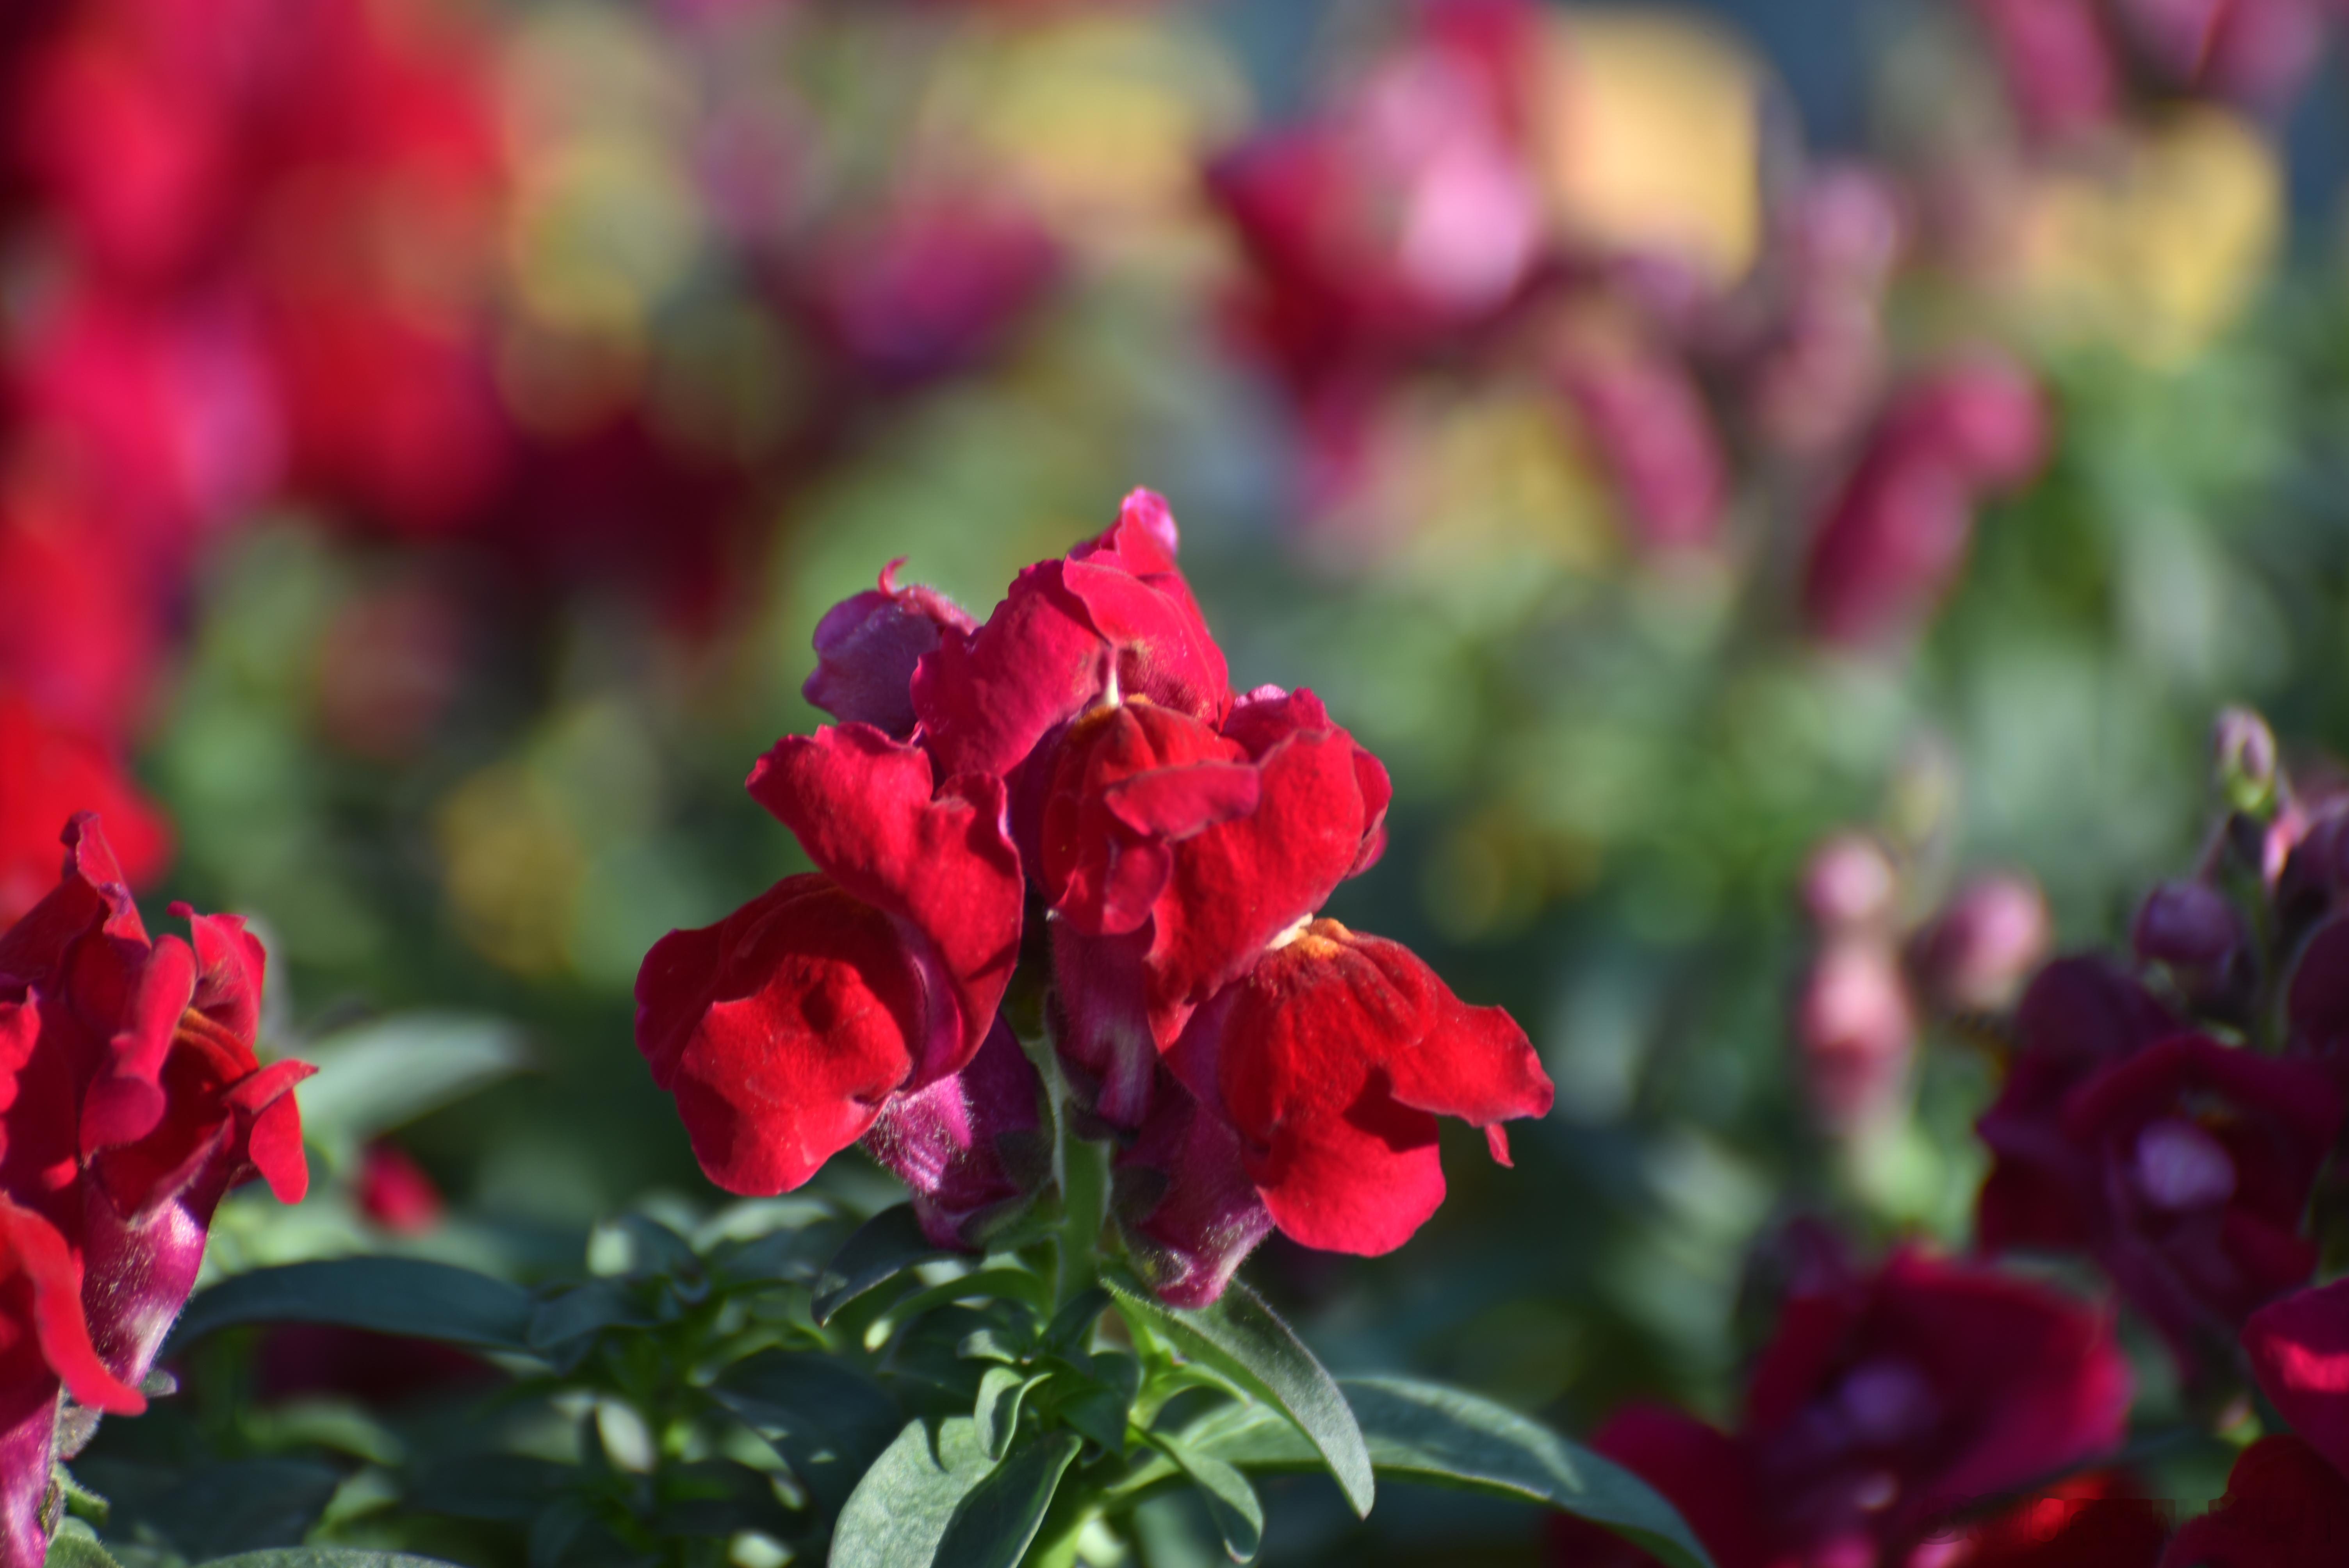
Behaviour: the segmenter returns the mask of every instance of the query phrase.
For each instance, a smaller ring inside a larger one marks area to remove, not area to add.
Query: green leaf
[[[1050,1301],[1043,1281],[1036,1275],[1018,1269],[981,1269],[916,1292],[889,1305],[885,1315],[893,1330],[936,1308],[960,1301],[1012,1301],[1033,1308]]]
[[[163,1355],[175,1355],[198,1338],[222,1328],[252,1324],[298,1322],[333,1325],[487,1349],[527,1353],[534,1306],[529,1293],[511,1284],[452,1265],[406,1257],[357,1257],[289,1264],[233,1276],[195,1296],[175,1327]]]
[[[452,1568],[443,1561],[411,1554],[356,1548],[324,1546],[298,1546],[242,1553],[211,1560],[200,1568]]]
[[[526,1341],[533,1352],[544,1355],[567,1343],[616,1326],[647,1327],[657,1320],[636,1302],[635,1292],[619,1280],[592,1280],[538,1304],[526,1331]]]
[[[1315,1448],[1358,1515],[1368,1516],[1374,1498],[1371,1461],[1352,1409],[1328,1372],[1271,1309],[1242,1284],[1234,1280],[1214,1305],[1197,1310],[1166,1307],[1123,1269],[1106,1268],[1102,1275],[1125,1315],[1136,1317],[1186,1353],[1214,1367],[1248,1392],[1282,1410]]]
[[[1081,1355],[1089,1349],[1092,1331],[1102,1314],[1113,1304],[1109,1292],[1095,1284],[1078,1294],[1056,1312],[1043,1333],[1042,1343],[1049,1351],[1067,1357]]]
[[[825,1324],[848,1302],[921,1263],[950,1255],[926,1239],[910,1204],[898,1204],[876,1213],[847,1239],[819,1276],[810,1308],[818,1325]]]
[[[346,1141],[354,1145],[378,1133],[403,1124],[530,1065],[520,1031],[497,1018],[451,1014],[413,1013],[390,1016],[340,1032],[303,1049],[300,1054],[319,1070],[301,1087],[301,1109],[305,1135],[322,1145]]]
[[[1081,1447],[1081,1439],[1070,1432],[1041,1439],[1012,1453],[967,1497],[956,1512],[934,1561],[942,1568],[1018,1568],[1050,1505],[1059,1482]]]
[[[729,1367],[710,1389],[711,1395],[774,1447],[825,1515],[838,1511],[869,1467],[898,1434],[903,1418],[895,1404],[880,1388],[847,1365],[818,1353],[769,1350]]]
[[[1260,1548],[1264,1523],[1263,1509],[1253,1487],[1240,1470],[1226,1461],[1193,1449],[1176,1438],[1154,1433],[1152,1439],[1197,1486],[1230,1557],[1242,1563],[1252,1562]]]
[[[77,1519],[67,1519],[59,1525],[47,1546],[45,1568],[121,1568],[88,1524]]]
[[[1444,1386],[1401,1378],[1359,1378],[1342,1385],[1365,1433],[1372,1461],[1381,1476],[1544,1503],[1610,1529],[1675,1568],[1713,1568],[1703,1549],[1671,1505],[1630,1472],[1495,1402]],[[1247,1471],[1315,1469],[1318,1459],[1286,1424],[1262,1409],[1226,1406],[1193,1425],[1183,1437],[1193,1449]]]
[[[938,1554],[958,1508],[992,1470],[969,1418],[954,1418],[934,1423],[917,1419],[907,1424],[864,1473],[841,1511],[833,1539],[828,1568],[916,1568],[947,1561]]]
[[[991,1460],[1000,1460],[1009,1448],[1017,1426],[1022,1402],[1028,1391],[1046,1379],[1047,1374],[1030,1375],[1011,1367],[992,1366],[984,1373],[972,1415],[982,1449]]]

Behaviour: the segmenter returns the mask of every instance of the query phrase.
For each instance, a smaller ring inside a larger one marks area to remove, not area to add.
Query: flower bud
[[[2220,792],[2233,810],[2262,817],[2271,811],[2276,802],[2278,770],[2277,746],[2271,730],[2259,713],[2246,707],[2231,707],[2222,711],[2213,727],[2214,763]]]
[[[1815,957],[1803,983],[1795,1008],[1795,1029],[1806,1088],[1817,1119],[1829,1131],[1846,1135],[1877,1121],[1896,1107],[1906,1088],[1915,1037],[1915,1019],[1895,954],[1886,944],[1865,937],[1834,940]]]
[[[1992,872],[1970,882],[1952,898],[1919,942],[1916,954],[1919,980],[1936,1006],[1951,1011],[1991,1011],[2009,1006],[2045,954],[2052,937],[2052,924],[2044,899],[2035,882],[2024,875]]]
[[[917,663],[947,635],[968,632],[974,624],[968,615],[942,594],[925,586],[896,587],[894,578],[901,559],[883,569],[877,586],[841,601],[822,618],[812,637],[819,663],[802,688],[806,701],[843,721],[870,723],[896,740],[909,738],[917,723],[909,687]]]
[[[356,1184],[356,1196],[361,1211],[372,1221],[398,1235],[419,1235],[437,1228],[445,1214],[445,1201],[429,1175],[411,1157],[393,1143],[379,1141],[368,1145],[363,1153]]]
[[[1833,932],[1883,923],[1891,917],[1897,889],[1897,873],[1888,854],[1873,838],[1857,831],[1845,831],[1826,839],[1813,851],[1804,872],[1801,896],[1806,912],[1821,929]]]
[[[2198,882],[2174,881],[2157,885],[2141,903],[2132,924],[2132,944],[2142,960],[2169,964],[2171,967],[2214,974],[2246,940],[2242,921],[2231,903],[2214,888]]]

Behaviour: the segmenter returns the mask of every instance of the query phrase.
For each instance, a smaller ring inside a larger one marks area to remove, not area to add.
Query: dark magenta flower
[[[965,1136],[951,1126],[921,1126],[922,1107],[904,1102],[964,1073],[980,1054],[1018,956],[1022,897],[1018,861],[1003,825],[1003,786],[995,779],[966,775],[936,787],[929,757],[861,724],[782,740],[752,771],[750,792],[796,834],[820,872],[787,878],[714,926],[669,934],[648,953],[638,978],[636,1037],[659,1085],[674,1093],[704,1172],[730,1191],[766,1194],[799,1187],[832,1155],[869,1135],[902,1154],[895,1162],[945,1175],[955,1161],[936,1142]],[[929,1120],[953,1114],[949,1107],[929,1106]]]
[[[1593,1445],[1647,1480],[1680,1509],[1721,1568],[1842,1568],[1843,1564],[1910,1568],[1956,1511],[2104,1452],[2123,1437],[2131,1387],[2108,1317],[2042,1286],[1982,1267],[1903,1250],[1871,1275],[1837,1266],[1798,1283],[1750,1381],[1741,1422],[1725,1433],[1667,1407],[1631,1406],[1603,1427]],[[1560,1557],[1561,1563],[1637,1563],[1643,1559],[1625,1547],[1602,1548],[1586,1526],[1566,1526],[1558,1536],[1588,1554]]]
[[[2161,1568],[2331,1568],[2339,1562],[2343,1541],[2349,1538],[2349,1480],[2311,1444],[2293,1435],[2265,1437],[2243,1451],[2232,1469],[2225,1493],[2207,1514],[2186,1522],[2161,1560]]]
[[[2095,1195],[2101,1181],[2094,1156],[2066,1135],[2062,1119],[2066,1099],[2084,1083],[2157,1040],[2181,1033],[2185,1026],[2119,965],[2101,957],[2080,956],[2053,962],[2028,985],[2014,1015],[2015,1051],[1999,1097],[1976,1125],[1993,1159],[1976,1209],[1978,1243],[1989,1253],[2015,1249],[2078,1250],[2090,1244],[2100,1209]]]
[[[290,1089],[312,1069],[297,1061],[259,1062],[254,1048],[264,954],[236,916],[184,915],[192,939],[150,939],[95,818],[83,814],[67,828],[65,872],[53,892],[0,938],[0,1071],[8,1075],[0,1116],[0,1226],[16,1266],[0,1296],[16,1307],[0,1351],[5,1424],[0,1438],[0,1563],[35,1568],[46,1537],[36,1514],[48,1482],[59,1387],[102,1409],[133,1414],[143,1406],[137,1391],[195,1281],[212,1211],[228,1189],[257,1172],[283,1202],[298,1202],[307,1187],[299,1115]]]
[[[2165,1039],[2098,1074],[2066,1099],[2063,1118],[2064,1135],[2098,1160],[2098,1186],[2086,1201],[2096,1215],[2094,1253],[2121,1288],[2165,1333],[2182,1363],[2193,1368],[2215,1345],[2226,1345],[2252,1310],[2309,1279],[2316,1266],[2317,1246],[2302,1234],[2307,1201],[2343,1119],[2342,1098],[2324,1073],[2307,1063],[2272,1058],[2198,1035]]]
[[[884,568],[876,588],[849,597],[833,607],[819,623],[812,638],[819,663],[802,688],[805,700],[843,722],[867,723],[899,741],[911,738],[916,720],[909,687],[918,661],[937,646],[944,633],[968,634],[976,624],[969,615],[936,590],[916,584],[899,589],[894,580],[902,558]]]

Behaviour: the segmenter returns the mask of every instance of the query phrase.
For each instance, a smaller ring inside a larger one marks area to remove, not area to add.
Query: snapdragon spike
[[[1443,1201],[1437,1117],[1468,1119],[1506,1163],[1502,1121],[1547,1112],[1553,1090],[1524,1033],[1501,1009],[1467,1007],[1402,946],[1311,918],[1332,890],[1381,858],[1392,787],[1383,768],[1306,691],[1230,692],[1226,666],[1175,563],[1176,529],[1163,500],[1137,490],[1102,537],[1021,573],[988,619],[976,627],[927,591],[882,583],[834,608],[816,632],[820,664],[808,695],[857,721],[779,742],[750,775],[749,789],[795,833],[818,870],[785,880],[712,927],[670,933],[649,952],[637,979],[637,1042],[658,1084],[674,1094],[705,1173],[730,1191],[765,1193],[796,1187],[853,1142],[906,1180],[926,1233],[940,1245],[975,1249],[1051,1175],[1038,1073],[998,1011],[1018,965],[1030,901],[1050,923],[1035,980],[1067,1093],[1061,1131],[1113,1140],[1113,1217],[1138,1269],[1169,1302],[1195,1306],[1216,1299],[1242,1258],[1276,1226],[1309,1246],[1369,1254],[1400,1246]]]
[[[258,1173],[282,1202],[299,1202],[308,1180],[293,1086],[312,1070],[297,1061],[260,1062],[254,1048],[264,954],[240,919],[173,909],[190,923],[191,940],[150,938],[95,818],[85,814],[67,826],[66,867],[57,886],[0,939],[0,1233],[7,1261],[0,1302],[0,1568],[29,1568],[41,1561],[40,1501],[48,1485],[59,1389],[98,1409],[132,1414],[168,1327],[192,1290],[214,1208],[229,1188]]]

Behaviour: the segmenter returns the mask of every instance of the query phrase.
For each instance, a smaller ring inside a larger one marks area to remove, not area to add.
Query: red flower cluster
[[[81,815],[67,829],[64,875],[48,895],[0,938],[0,1568],[40,1568],[47,1542],[44,1510],[60,1443],[60,1390],[90,1409],[135,1414],[144,1408],[140,1387],[196,1276],[214,1206],[230,1186],[259,1173],[283,1202],[299,1202],[307,1185],[298,1110],[289,1090],[312,1069],[295,1061],[260,1064],[254,1050],[264,955],[240,919],[174,911],[189,919],[191,939],[150,939],[95,817]]]
[[[1616,1415],[1593,1445],[1647,1480],[1678,1508],[1722,1568],[1911,1568],[1961,1561],[1971,1568],[2019,1568],[2036,1562],[2149,1568],[2163,1532],[2149,1508],[2082,1509],[2060,1521],[2064,1552],[2034,1557],[2041,1544],[2006,1521],[1978,1526],[1965,1517],[1986,1500],[2108,1450],[2124,1433],[2131,1381],[2107,1318],[2050,1291],[1974,1265],[1899,1252],[1873,1274],[1857,1274],[1830,1249],[1793,1285],[1775,1336],[1754,1371],[1741,1423],[1727,1434],[1668,1407],[1632,1406]],[[1557,1526],[1560,1564],[1599,1568],[1650,1561],[1578,1521]],[[2135,1554],[2094,1555],[2086,1547],[2109,1532]],[[1971,1553],[1956,1556],[1951,1544],[1967,1531],[1976,1539]]]
[[[994,1212],[1031,1194],[1043,1174],[1035,1073],[998,1013],[1036,911],[1050,931],[1050,1026],[1089,1128],[1119,1140],[1116,1211],[1138,1263],[1170,1301],[1212,1300],[1249,1248],[1275,1225],[1310,1246],[1370,1254],[1399,1246],[1442,1202],[1435,1117],[1454,1114],[1482,1127],[1503,1159],[1502,1120],[1547,1113],[1552,1091],[1523,1033],[1499,1008],[1468,1008],[1403,948],[1311,917],[1338,884],[1378,858],[1390,789],[1383,771],[1307,692],[1231,692],[1224,661],[1175,563],[1176,528],[1161,499],[1137,490],[1102,537],[1023,572],[983,624],[927,590],[882,583],[824,617],[807,694],[846,723],[779,743],[750,775],[751,793],[797,835],[818,872],[785,880],[716,926],[669,934],[648,954],[638,981],[638,1042],[661,1085],[674,1093],[705,1171],[729,1190],[766,1193],[796,1186],[855,1140],[909,1181],[926,1229],[942,1244],[978,1245]]]

